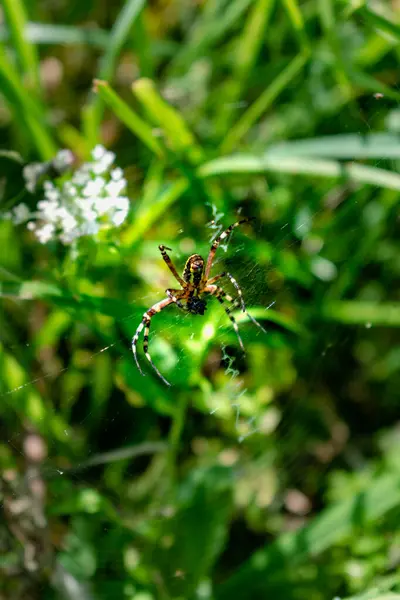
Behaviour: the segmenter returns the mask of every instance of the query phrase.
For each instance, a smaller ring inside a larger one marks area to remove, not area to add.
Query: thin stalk
[[[24,4],[21,0],[3,0],[2,4],[13,45],[21,71],[26,78],[26,82],[29,88],[37,94],[40,90],[39,65],[38,57],[36,47],[31,43],[26,35],[27,21],[27,17]]]

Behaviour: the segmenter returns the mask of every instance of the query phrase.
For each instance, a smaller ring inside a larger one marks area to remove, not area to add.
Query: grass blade
[[[320,17],[322,28],[325,32],[327,40],[331,48],[331,50],[335,60],[333,62],[337,80],[342,90],[343,95],[349,99],[352,97],[351,86],[346,70],[346,66],[343,57],[341,42],[338,36],[337,36],[338,24],[335,19],[334,5],[332,0],[319,0]]]
[[[150,203],[143,204],[137,211],[133,227],[128,229],[122,236],[122,241],[125,246],[129,247],[133,245],[142,238],[144,233],[156,222],[160,219],[167,209],[185,193],[189,187],[189,180],[180,179],[172,184],[155,200]]]
[[[203,177],[220,176],[234,173],[243,174],[265,173],[266,172],[287,173],[295,175],[311,175],[317,177],[329,177],[357,182],[363,184],[368,184],[400,191],[400,175],[383,169],[351,163],[344,164],[336,161],[320,160],[312,158],[274,156],[267,154],[261,157],[247,155],[236,155],[211,161],[201,166],[198,174]]]
[[[232,28],[240,19],[251,4],[252,0],[231,0],[226,7],[221,12],[215,11],[215,2],[205,3],[204,15],[199,18],[194,27],[189,33],[187,41],[183,44],[182,49],[176,56],[169,70],[169,74],[187,71],[194,62],[200,57],[206,55],[208,51],[212,46],[217,44]]]
[[[251,307],[250,310],[251,316],[262,322],[264,321],[273,323],[294,334],[298,336],[304,336],[306,333],[305,329],[291,318],[272,309],[268,309],[261,307]],[[234,313],[235,319],[238,323],[251,323],[250,319],[245,313],[238,311]],[[230,328],[231,324],[223,324],[221,328]],[[265,323],[264,328],[268,330],[268,325]]]
[[[132,108],[119,97],[106,81],[96,80],[94,81],[95,90],[101,98],[111,109],[118,118],[151,150],[158,156],[162,157],[164,153],[163,149],[158,140],[154,137],[152,128],[140,117],[134,112]]]
[[[293,157],[294,156],[309,157],[314,156],[322,158],[351,159],[395,159],[400,158],[400,145],[398,136],[388,133],[372,133],[364,136],[359,134],[343,134],[300,140],[289,141],[272,146],[268,149],[268,154],[275,156]]]
[[[400,327],[400,303],[384,303],[378,304],[366,302],[352,301],[341,301],[330,303],[323,307],[323,316],[328,319],[352,325],[371,326]]]
[[[117,18],[110,34],[106,51],[101,60],[98,73],[98,79],[103,80],[111,80],[114,74],[119,54],[129,35],[136,20],[140,14],[147,0],[127,0],[124,5]],[[103,110],[103,103],[99,96],[96,96],[87,109],[88,130],[91,146],[94,146],[98,139],[100,123],[102,118]]]
[[[152,78],[154,75],[154,58],[152,53],[153,41],[148,33],[146,24],[142,12],[137,19],[134,25],[134,35],[133,44],[134,52],[137,54],[141,77],[147,77]]]
[[[47,130],[44,124],[45,118],[40,106],[31,95],[26,93],[17,74],[15,72],[12,64],[6,59],[5,54],[0,47],[0,91],[6,99],[17,120],[24,123],[33,146],[35,146],[40,156],[44,160],[48,160],[52,158],[56,152],[56,145]]]
[[[221,147],[222,152],[226,153],[233,150],[253,125],[272,104],[280,94],[292,81],[305,65],[307,61],[307,55],[300,55],[293,59],[289,64],[264,91],[233,127],[224,140]]]
[[[163,99],[159,93],[154,83],[150,79],[142,78],[135,82],[132,86],[133,92],[144,108],[152,122],[163,130],[167,142],[170,148],[175,152],[181,155],[186,155],[190,162],[197,163],[201,160],[203,156],[201,148],[197,144],[193,135],[180,113]]]
[[[99,79],[111,79],[114,73],[118,57],[122,48],[126,41],[136,20],[139,16],[147,0],[128,0],[124,5],[116,20],[109,38],[107,50],[101,60],[99,70]]]
[[[390,21],[381,15],[376,13],[366,6],[365,5],[354,11],[367,22],[371,25],[374,30],[379,29],[388,34],[392,36],[398,42],[400,42],[400,26],[394,22]]]
[[[265,31],[275,4],[275,0],[258,0],[254,4],[250,11],[245,24],[243,32],[239,39],[233,71],[232,84],[228,91],[228,98],[221,108],[222,111],[220,128],[225,132],[228,128],[234,113],[235,104],[241,97],[245,83],[251,73],[260,51],[262,45],[266,37]]]
[[[35,46],[31,44],[25,34],[27,23],[26,12],[22,0],[3,0],[3,8],[10,32],[11,37],[21,70],[25,77],[29,88],[36,93],[40,91],[40,84],[38,62],[38,58]]]
[[[302,48],[304,53],[308,54],[310,50],[310,45],[307,36],[306,32],[302,13],[297,1],[298,0],[284,0],[285,7],[294,29],[298,37],[300,45]]]
[[[31,44],[42,45],[62,44],[67,45],[83,44],[103,49],[107,47],[109,36],[108,32],[100,29],[85,27],[79,27],[68,25],[51,24],[30,22],[26,24],[25,32],[25,37]],[[11,38],[8,31],[5,27],[0,27],[0,41],[7,41]]]
[[[397,102],[400,102],[400,93],[374,77],[362,71],[354,69],[348,69],[349,78],[353,84],[359,86],[367,91],[374,93],[379,92],[388,97],[391,98]]]

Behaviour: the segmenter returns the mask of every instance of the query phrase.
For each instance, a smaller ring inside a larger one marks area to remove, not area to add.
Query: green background
[[[124,225],[94,238],[81,238],[74,252],[56,241],[41,245],[24,226],[0,219],[0,381],[1,473],[0,582],[7,599],[245,599],[324,600],[336,597],[363,600],[394,600],[400,597],[400,514],[399,391],[400,387],[399,206],[400,111],[399,107],[400,8],[397,2],[314,0],[102,1],[2,0],[0,67],[0,213],[24,200],[33,210],[38,198],[23,191],[22,167],[25,162],[50,160],[60,148],[71,148],[78,161],[86,161],[97,142],[113,150],[128,180],[131,209]],[[221,248],[212,274],[228,269],[240,284],[250,313],[268,330],[264,335],[242,314],[235,312],[247,353],[243,357],[228,319],[216,301],[210,301],[204,317],[187,315],[172,306],[153,319],[150,346],[155,364],[173,385],[168,389],[148,366],[139,343],[139,359],[147,377],[140,377],[129,344],[144,311],[175,285],[159,253],[158,244],[169,246],[179,270],[193,251],[206,256],[213,236],[212,219],[227,227],[241,215],[255,217],[255,223],[236,229],[225,252]]]

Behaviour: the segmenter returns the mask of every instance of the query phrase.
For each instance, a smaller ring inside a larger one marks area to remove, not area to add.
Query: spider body
[[[206,309],[207,304],[205,300],[197,296],[193,296],[188,298],[186,305],[187,310],[192,314],[203,315]]]
[[[232,230],[238,226],[251,220],[251,218],[246,218],[231,225],[213,241],[206,263],[200,254],[193,254],[187,260],[181,277],[178,273],[175,266],[167,253],[168,247],[160,245],[159,249],[165,262],[182,289],[166,289],[167,297],[154,305],[145,312],[132,340],[132,349],[137,366],[141,374],[143,374],[137,358],[137,343],[140,333],[144,328],[144,351],[146,357],[157,374],[166,385],[170,385],[154,364],[148,351],[148,339],[151,320],[154,315],[173,303],[181,309],[194,315],[204,315],[207,303],[203,296],[207,294],[211,296],[215,296],[222,306],[231,321],[241,347],[244,353],[244,347],[239,332],[237,323],[231,313],[234,308],[241,306],[243,312],[247,314],[251,321],[265,332],[264,328],[247,312],[241,289],[236,281],[230,273],[224,272],[211,278],[209,276],[216,251],[222,240],[228,237]],[[239,298],[234,299],[215,283],[223,277],[227,277],[236,289]]]
[[[192,254],[187,260],[183,272],[183,278],[185,282],[191,284],[196,288],[200,285],[204,269],[204,259],[198,254]]]

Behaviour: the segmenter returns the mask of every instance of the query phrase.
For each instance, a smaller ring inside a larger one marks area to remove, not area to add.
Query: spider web
[[[280,438],[297,434],[293,429],[289,431],[286,425],[295,412],[296,408],[293,403],[282,408],[279,414],[268,409],[268,419],[263,415],[251,416],[248,407],[250,396],[241,376],[241,372],[237,354],[232,354],[230,346],[218,340],[218,329],[226,328],[227,315],[222,311],[217,326],[216,338],[226,377],[226,381],[218,394],[225,396],[222,401],[217,394],[212,399],[213,406],[209,408],[209,414],[217,417],[225,411],[226,401],[235,416],[236,440],[241,444],[256,435],[267,437],[280,420]],[[269,301],[264,307],[267,317],[268,310],[272,308],[279,310],[280,296],[286,292],[287,284],[277,293],[272,291],[267,294],[266,285],[260,288],[254,281],[258,281],[261,268],[245,255],[246,243],[244,239],[245,233],[236,229],[226,242],[220,244],[213,267],[213,272],[218,273],[219,263],[229,256],[234,272],[235,277],[242,287],[246,304],[250,313],[252,305],[257,305],[259,298],[269,296]],[[120,460],[156,451],[160,448],[156,442],[133,447],[123,447],[125,439],[121,439],[120,447],[114,451],[99,453],[95,451],[73,467],[62,469],[52,463],[52,453],[55,449],[47,439],[46,458],[41,462],[40,470],[31,474],[32,479],[54,477],[69,477],[78,483],[93,488],[93,482],[88,480],[83,474],[89,466],[106,464],[112,460]],[[0,402],[6,402],[16,394],[37,386],[47,379],[53,384],[73,367],[69,365],[34,377],[27,382],[10,390],[0,394]],[[113,353],[117,362],[123,359],[118,350],[120,343],[130,349],[130,340],[121,335],[108,344],[88,353],[87,360],[88,364],[93,364],[99,355]],[[177,309],[173,324],[156,324],[153,319],[150,340],[150,350],[155,337],[170,336],[175,328],[180,326],[183,317],[186,321],[190,316],[183,316]],[[225,215],[214,206],[210,205],[211,218],[208,227],[210,243],[229,223]],[[21,431],[5,440],[14,452],[31,462],[31,458],[24,449],[24,439],[31,434]],[[325,349],[321,351],[320,361],[315,366],[316,375],[324,360],[329,360],[329,356],[341,342],[340,338],[326,340]],[[284,246],[289,249],[298,242],[287,243],[293,232],[285,233],[288,223],[282,225],[282,233],[276,245],[277,252]],[[310,224],[325,208],[322,207],[304,216],[304,221],[300,221],[295,229],[299,232]],[[296,473],[299,459],[294,455],[285,463],[285,471]],[[133,317],[124,317],[118,321],[123,325],[131,324],[133,334],[137,324]],[[139,303],[150,306],[155,298],[149,294],[137,298]],[[182,359],[184,349],[177,352],[176,369],[185,369]],[[99,418],[101,426],[106,431],[110,420],[109,416]],[[145,358],[141,354],[140,359],[148,377],[155,376],[144,362]],[[82,426],[91,416],[91,410],[76,424]],[[240,328],[245,346],[248,324],[245,329]],[[263,333],[257,332],[258,340],[263,343]],[[12,353],[17,345],[10,345],[6,349]],[[182,257],[176,252],[174,259],[178,263]],[[86,598],[92,598],[90,591],[86,590]],[[194,342],[197,334],[191,333],[190,337]],[[66,439],[70,437],[70,432],[65,430]],[[265,323],[268,338],[268,319]],[[367,328],[371,327],[371,323],[365,323]],[[218,310],[219,306],[214,306],[213,311]],[[89,377],[88,384],[95,375]],[[365,123],[370,130],[372,125]],[[258,235],[256,226],[254,236]],[[377,167],[382,161],[376,161]],[[184,229],[179,234],[184,236]],[[70,586],[75,585],[71,579]]]

